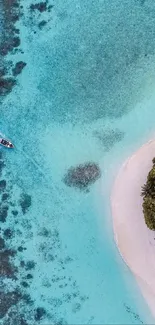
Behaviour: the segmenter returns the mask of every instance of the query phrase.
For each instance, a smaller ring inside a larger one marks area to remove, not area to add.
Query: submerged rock
[[[29,280],[33,278],[33,275],[29,273],[28,273],[26,277],[28,280]]]
[[[23,69],[26,65],[26,63],[22,61],[18,61],[20,62],[17,62],[15,66],[12,70],[13,76],[16,76],[21,73]]]
[[[71,167],[66,174],[63,179],[64,182],[67,186],[74,187],[81,189],[81,190],[86,189],[92,184],[99,178],[101,177],[101,172],[99,167],[96,163],[88,162],[90,163],[81,164],[76,167]]]
[[[40,21],[38,25],[39,29],[42,29],[47,23],[47,21],[43,20],[41,22]]]

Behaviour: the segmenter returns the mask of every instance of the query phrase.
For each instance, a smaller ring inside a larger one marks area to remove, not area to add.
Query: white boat
[[[2,138],[0,138],[0,145],[1,145],[7,148],[14,148],[14,146],[9,140]]]

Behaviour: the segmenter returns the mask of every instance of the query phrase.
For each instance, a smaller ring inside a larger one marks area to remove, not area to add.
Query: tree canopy
[[[147,183],[142,186],[141,195],[143,198],[143,211],[146,225],[147,225],[149,229],[154,230],[155,230],[155,158],[153,158],[152,163],[153,161],[153,166],[149,173],[147,177]]]

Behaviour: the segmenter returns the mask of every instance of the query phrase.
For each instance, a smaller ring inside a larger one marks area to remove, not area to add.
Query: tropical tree
[[[146,225],[147,225],[149,229],[154,230],[155,230],[155,201],[154,199],[150,197],[146,197],[145,199],[144,197],[143,206],[143,211]]]
[[[152,163],[153,161],[153,166],[148,175],[146,184],[143,185],[141,191],[141,195],[143,198],[143,211],[146,225],[147,225],[149,229],[154,230],[155,230],[155,158],[153,158]]]

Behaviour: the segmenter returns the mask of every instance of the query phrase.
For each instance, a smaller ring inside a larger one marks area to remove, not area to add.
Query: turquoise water
[[[43,307],[46,312],[37,324],[136,324],[145,323],[150,324],[154,322],[131,273],[121,259],[115,246],[112,229],[112,218],[110,210],[110,194],[115,175],[123,160],[153,135],[155,115],[155,97],[154,93],[155,79],[155,55],[155,26],[155,6],[153,1],[142,0],[122,1],[117,0],[107,1],[68,1],[58,0],[50,12],[30,14],[29,6],[31,2],[23,0],[24,15],[18,24],[21,32],[21,47],[25,54],[8,55],[15,62],[22,60],[28,64],[18,78],[18,84],[10,94],[3,101],[1,112],[0,130],[15,143],[16,149],[11,152],[2,150],[6,166],[3,171],[7,184],[7,189],[10,194],[10,202],[14,207],[10,207],[6,222],[2,224],[2,229],[10,228],[15,234],[7,243],[13,248],[21,246],[27,248],[15,256],[14,263],[18,268],[18,281],[8,280],[8,287],[12,289],[18,285],[22,288],[22,282],[29,271],[34,278],[26,281],[28,287],[23,287],[22,292],[30,295],[32,302],[28,304],[22,300],[17,311],[23,314],[29,325],[35,323],[34,315],[36,307]],[[67,168],[88,161],[93,161],[99,164],[102,171],[102,178],[93,185],[89,193],[81,192],[73,188],[67,188],[62,180]],[[20,198],[23,193],[31,196],[32,203],[25,215],[21,213]],[[21,261],[34,261],[36,266],[28,271]],[[44,19],[48,21],[42,31],[38,27],[38,23]],[[18,216],[11,215],[11,209],[18,210]]]

